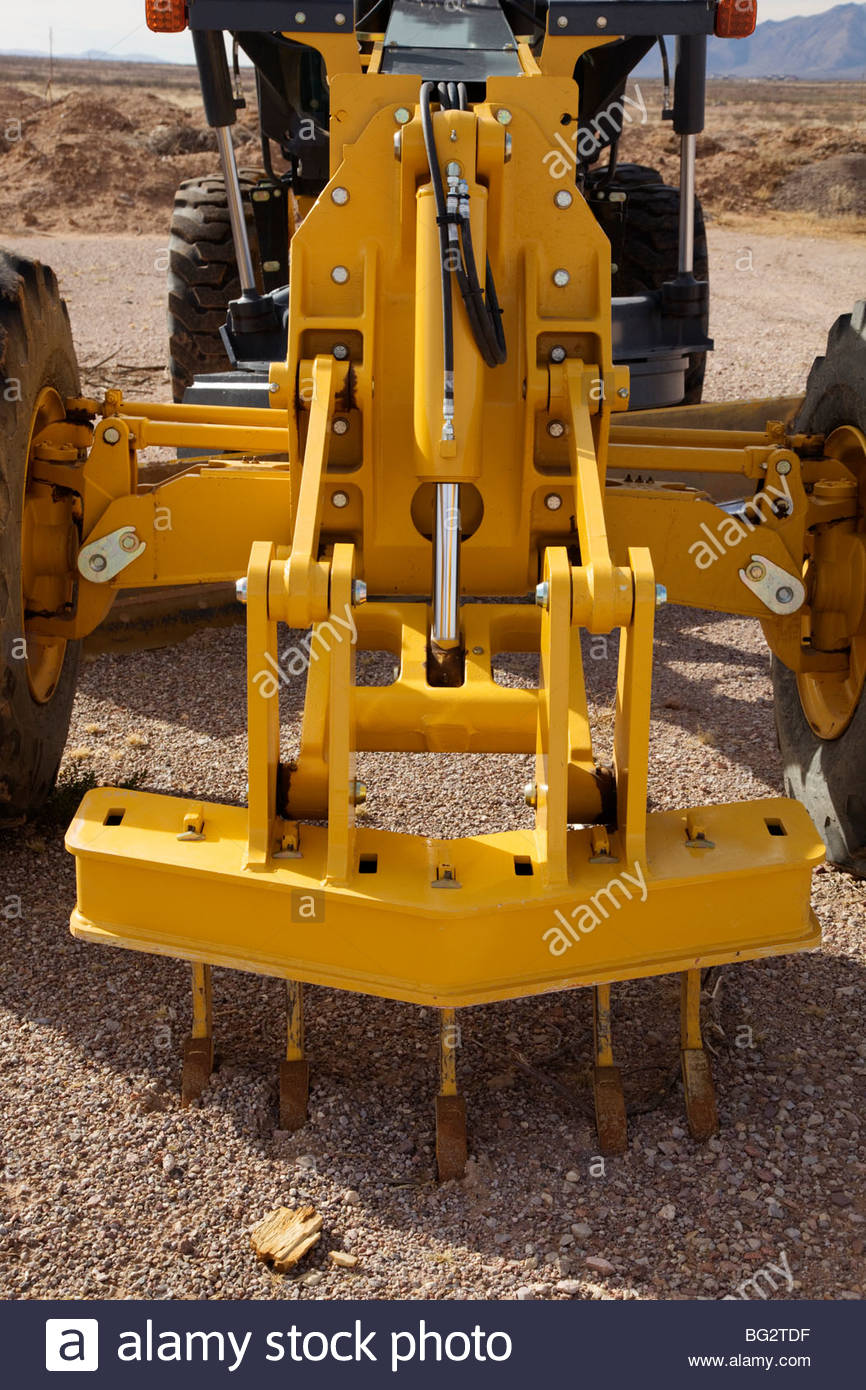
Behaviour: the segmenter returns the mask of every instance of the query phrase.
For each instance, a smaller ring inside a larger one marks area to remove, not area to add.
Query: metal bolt
[[[339,436],[345,435],[349,429],[349,421],[344,417],[338,417],[333,420],[332,427],[333,433]]]
[[[457,129],[452,127],[449,138],[452,143],[456,143],[458,139]]]
[[[792,466],[790,460],[782,458],[777,465],[777,473],[783,476],[789,474]]]
[[[236,580],[236,599],[241,605],[246,605],[247,601],[247,592],[248,584],[247,577],[245,576]]]
[[[358,606],[367,602],[367,586],[365,581],[356,579],[352,585],[352,599],[353,605]]]
[[[332,280],[337,284],[342,285],[348,281],[349,277],[349,272],[348,268],[342,265],[337,265],[332,268],[331,275]]]
[[[530,807],[536,807],[538,798],[536,783],[527,783],[524,787],[524,800],[526,805]]]
[[[350,785],[349,801],[352,806],[362,805],[366,802],[367,796],[367,789],[365,785],[358,780],[353,780]]]
[[[611,275],[613,276],[618,273],[619,267],[617,264],[612,262],[611,265]]]
[[[339,206],[344,206],[349,200],[349,192],[344,186],[338,186],[333,189],[331,195],[332,201]]]
[[[306,21],[306,14],[301,11],[295,13],[295,21],[299,24],[304,24]]]
[[[758,562],[752,562],[747,568],[747,574],[749,578],[755,582],[761,581],[766,575],[766,569],[764,565]]]
[[[549,583],[545,581],[536,585],[535,596],[536,605],[546,609],[549,604]]]
[[[336,491],[332,496],[331,501],[333,506],[339,509],[345,508],[348,504],[349,500],[348,495],[342,491]]]
[[[506,126],[510,124],[513,118],[512,116],[512,112],[506,108],[500,108],[497,112],[496,119],[501,125]]]
[[[656,607],[660,607],[667,603],[667,591],[666,586],[659,584],[655,585]]]
[[[107,567],[107,559],[102,553],[95,553],[90,557],[88,562],[90,569],[96,572],[103,572]]]
[[[552,347],[550,354],[550,360],[554,363],[560,363],[564,361],[567,355],[565,347],[559,345]]]
[[[627,399],[630,393],[629,388],[625,387],[620,387],[617,391],[617,396],[623,399]]]
[[[345,344],[339,343],[334,345],[332,350],[334,358],[341,361],[348,359],[349,355],[349,349]]]
[[[567,17],[563,16],[559,16],[557,20],[557,26],[563,29],[567,27],[569,22]]]
[[[794,592],[792,588],[788,586],[781,586],[776,592],[775,596],[778,603],[783,604],[788,604],[794,599]]]
[[[276,394],[280,391],[280,387],[279,382],[273,381],[268,384],[268,390],[270,394]]]
[[[553,272],[553,282],[558,287],[564,287],[568,285],[570,281],[570,274],[565,268],[559,268]]]
[[[554,197],[555,205],[560,209],[566,209],[572,205],[573,201],[573,195],[567,190],[563,189],[558,191]]]
[[[547,431],[550,436],[554,438],[559,438],[563,436],[565,432],[565,424],[560,420],[556,419],[549,422],[547,427]]]
[[[472,649],[472,654],[477,655],[482,655],[484,652],[484,648],[481,646],[474,646]]]
[[[115,426],[108,426],[103,433],[103,438],[106,443],[110,445],[114,445],[118,443],[121,437],[120,431]]]
[[[597,28],[602,29],[606,28],[608,24],[607,18],[603,16],[599,16],[596,21]]]
[[[136,550],[138,548],[139,542],[136,532],[128,532],[121,537],[119,543],[122,550],[129,552]]]
[[[339,26],[343,26],[346,22],[346,16],[342,13],[338,12],[334,17],[334,22]]]
[[[555,493],[550,493],[545,498],[545,505],[548,510],[555,512],[562,508],[562,499],[560,495]]]
[[[411,121],[412,115],[408,108],[404,107],[398,107],[395,112],[395,120],[400,125],[406,125]]]

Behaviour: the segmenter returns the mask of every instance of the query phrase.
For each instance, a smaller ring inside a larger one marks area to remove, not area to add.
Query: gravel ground
[[[615,987],[616,1039],[632,1114],[628,1154],[602,1163],[596,1157],[590,1088],[591,1018],[587,991],[469,1010],[461,1014],[460,1074],[469,1109],[471,1161],[465,1181],[440,1187],[432,1181],[436,1032],[433,1011],[319,989],[308,989],[308,1047],[313,1073],[310,1124],[294,1137],[275,1130],[276,1079],[283,1027],[282,986],[256,977],[215,971],[216,1027],[221,1064],[199,1106],[181,1111],[177,1082],[189,1008],[188,969],[178,962],[78,944],[66,932],[75,876],[61,836],[87,779],[235,800],[245,796],[243,632],[204,631],[179,648],[93,658],[83,670],[58,796],[39,821],[0,840],[0,896],[5,966],[0,984],[0,1097],[4,1135],[0,1189],[0,1293],[7,1297],[293,1298],[720,1298],[762,1271],[763,1290],[778,1297],[859,1298],[865,1295],[866,1169],[861,1131],[866,1074],[863,885],[829,868],[814,876],[814,905],[825,929],[821,951],[727,969],[709,1009],[722,1131],[704,1147],[687,1138],[677,1068],[678,998],[672,978]],[[765,646],[752,623],[668,608],[659,612],[650,793],[653,808],[776,795],[781,789]],[[861,293],[852,242],[779,240],[719,230],[714,233],[717,357],[712,394],[795,392],[833,317]],[[526,824],[523,758],[403,758],[365,755],[360,772],[370,786],[369,820],[399,830],[451,835]],[[159,360],[158,279],[133,273],[151,257],[156,242],[51,240],[86,360],[121,340],[131,363]],[[248,1229],[272,1207],[306,1201],[324,1214],[324,1237],[295,1276],[275,1276],[254,1260]],[[613,642],[586,660],[591,709],[601,745],[609,735],[616,652]],[[106,272],[95,319],[83,329],[86,267]],[[283,692],[287,752],[297,734],[301,684]],[[526,660],[509,659],[500,678],[518,684],[531,677]],[[332,1248],[358,1255],[354,1271],[330,1266]],[[733,270],[739,247],[752,247],[755,274]],[[381,675],[371,656],[362,679]],[[127,321],[139,334],[132,355]]]

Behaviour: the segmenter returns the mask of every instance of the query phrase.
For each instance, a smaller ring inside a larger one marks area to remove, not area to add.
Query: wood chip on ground
[[[284,1273],[293,1268],[320,1239],[323,1219],[310,1205],[295,1210],[284,1207],[276,1209],[263,1218],[251,1231],[251,1242],[259,1258],[272,1263],[277,1272]]]

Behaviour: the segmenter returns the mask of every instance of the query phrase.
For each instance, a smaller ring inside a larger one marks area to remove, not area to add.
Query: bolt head
[[[90,569],[95,572],[100,573],[104,571],[107,567],[107,559],[102,553],[95,553],[89,559],[88,564]]]
[[[758,562],[754,562],[749,564],[746,571],[748,576],[752,581],[757,582],[761,581],[766,575],[766,570],[764,565]]]
[[[506,126],[512,122],[513,117],[511,111],[506,108],[500,108],[497,112],[496,119],[501,125]]]
[[[552,348],[550,352],[550,360],[554,363],[560,363],[564,361],[567,355],[566,350],[563,346],[557,345]]]
[[[536,605],[546,609],[549,604],[549,583],[545,581],[540,583],[536,586],[535,597]]]
[[[791,471],[791,461],[787,459],[783,459],[778,462],[776,470],[778,474],[783,476],[789,474]]]
[[[120,431],[114,426],[108,426],[103,432],[103,439],[107,444],[112,445],[118,443],[121,437]]]
[[[344,206],[349,200],[349,193],[347,189],[341,185],[332,189],[331,198],[333,203],[339,206]]]
[[[139,543],[138,538],[135,532],[129,532],[120,537],[120,548],[127,552],[131,552],[137,549]]]
[[[566,189],[558,190],[554,197],[554,202],[558,209],[568,209],[573,203],[573,195]]]
[[[242,605],[246,605],[247,601],[247,597],[248,581],[246,575],[236,581],[235,589],[237,601]]]
[[[344,417],[338,417],[333,420],[332,425],[333,433],[339,436],[345,435],[349,429],[349,421]]]
[[[346,21],[346,17],[344,13],[338,12],[334,17],[334,21],[336,25],[341,26],[345,25]]]
[[[565,433],[565,424],[560,420],[556,419],[550,421],[547,427],[547,431],[550,436],[554,438],[561,438]]]
[[[279,382],[273,381],[269,383],[268,390],[270,394],[276,394],[280,391],[280,387]]]
[[[349,271],[347,267],[343,265],[337,265],[332,268],[331,277],[334,282],[339,285],[345,284],[349,278]]]
[[[596,27],[600,29],[605,29],[608,25],[608,19],[604,16],[599,16],[596,21]]]
[[[775,596],[778,603],[787,605],[794,599],[794,590],[789,586],[781,586],[776,592]]]
[[[564,268],[557,268],[553,274],[553,283],[558,287],[564,287],[568,285],[570,281],[570,273]]]
[[[333,506],[338,509],[343,509],[348,505],[349,499],[347,494],[343,491],[337,491],[332,494],[331,501]]]
[[[407,107],[398,107],[394,114],[396,122],[400,125],[406,125],[412,120],[412,114]]]
[[[617,391],[617,396],[623,399],[627,399],[630,393],[629,388],[625,387],[620,387]]]
[[[474,646],[472,649],[472,654],[481,656],[484,652],[484,648],[481,646]]]
[[[344,344],[339,343],[334,345],[332,350],[334,358],[341,361],[348,359],[349,355],[349,348]]]
[[[557,26],[563,29],[568,26],[568,17],[560,15],[557,20]]]
[[[544,498],[546,508],[551,512],[555,512],[561,509],[562,505],[562,497],[557,493],[550,493]]]

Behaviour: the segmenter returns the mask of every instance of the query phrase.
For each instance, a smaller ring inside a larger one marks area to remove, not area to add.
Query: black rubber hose
[[[448,269],[448,232],[446,220],[447,208],[443,181],[436,148],[431,106],[434,84],[429,82],[422,84],[420,105],[423,137],[431,178],[439,232],[442,289],[444,371],[445,375],[444,400],[450,401],[453,413],[454,387],[453,379],[454,360],[453,305],[451,275]]]

